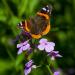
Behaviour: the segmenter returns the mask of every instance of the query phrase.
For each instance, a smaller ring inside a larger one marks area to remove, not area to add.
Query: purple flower
[[[25,64],[25,67],[24,74],[27,75],[31,72],[32,68],[36,68],[36,65],[33,65],[33,61],[31,60]]]
[[[17,43],[17,48],[19,48],[18,53],[19,54],[20,54],[24,51],[28,49],[29,51],[30,47],[30,43],[29,45],[28,41],[25,41],[25,42],[18,44]]]
[[[60,73],[61,72],[57,71],[56,72],[55,71],[53,75],[60,75]]]
[[[59,51],[52,51],[47,55],[50,56],[51,56],[51,60],[54,60],[56,56],[57,57],[62,57],[59,53]]]
[[[46,38],[45,40],[44,38],[40,40],[39,43],[41,44],[38,45],[38,49],[42,51],[43,50],[47,51],[45,52],[50,52],[54,50],[55,43],[53,42],[48,42]]]

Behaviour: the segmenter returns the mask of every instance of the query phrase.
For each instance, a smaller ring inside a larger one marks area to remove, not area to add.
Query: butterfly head
[[[52,10],[52,6],[50,5],[46,5],[48,6],[43,7],[40,12],[43,13],[47,14],[51,14]]]
[[[23,22],[18,23],[17,27],[18,25],[18,28],[23,29],[25,25],[25,21],[21,21]]]

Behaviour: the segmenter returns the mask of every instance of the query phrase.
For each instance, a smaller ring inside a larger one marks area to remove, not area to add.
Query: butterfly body
[[[23,22],[19,23],[20,28],[23,29],[25,30],[23,31],[29,32],[32,37],[37,39],[41,37],[43,35],[45,35],[49,32],[50,28],[50,18],[49,13],[51,13],[52,8],[50,11],[48,6],[45,7],[45,8],[43,8],[38,12],[37,13],[34,17],[29,18],[29,20],[21,21]]]

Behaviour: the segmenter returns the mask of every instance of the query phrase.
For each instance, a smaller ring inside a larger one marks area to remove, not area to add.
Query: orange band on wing
[[[31,34],[32,37],[36,39],[42,38],[41,37],[41,35],[40,34],[36,35],[35,34]]]
[[[49,16],[46,14],[42,14],[44,13],[37,12],[37,15],[43,16],[47,19],[49,19]]]
[[[42,35],[46,35],[50,30],[50,24],[48,24],[46,28],[42,33]]]
[[[25,28],[27,32],[31,32],[30,31],[27,26],[27,21],[25,19]]]

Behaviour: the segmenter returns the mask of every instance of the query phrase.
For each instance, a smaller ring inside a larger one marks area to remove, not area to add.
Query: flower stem
[[[50,75],[54,75],[53,74],[51,70],[48,65],[46,66],[50,74]]]

